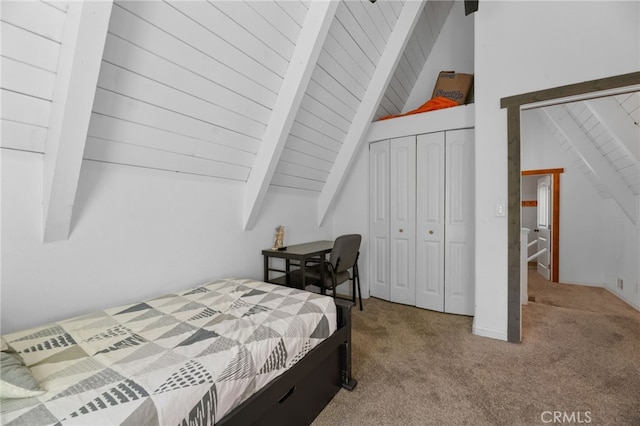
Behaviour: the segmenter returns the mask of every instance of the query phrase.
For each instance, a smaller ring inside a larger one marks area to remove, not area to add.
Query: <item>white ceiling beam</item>
[[[245,187],[244,221],[244,230],[250,229],[254,226],[264,199],[288,136],[328,33],[338,6],[338,1],[312,1],[310,6],[293,53],[285,76],[260,145],[251,171]]]
[[[60,51],[44,154],[43,175],[43,241],[48,242],[68,239],[83,155],[109,22],[112,6],[112,0],[69,2]]]
[[[622,180],[609,163],[600,153],[588,137],[562,105],[546,107],[542,110],[565,136],[576,152],[593,172],[611,194],[613,198],[627,216],[634,224],[638,223],[638,198]]]
[[[342,146],[321,193],[318,202],[318,208],[319,224],[322,225],[328,212],[332,205],[341,187],[361,145],[366,136],[368,128],[407,44],[415,26],[425,5],[425,1],[406,1],[398,18],[381,57],[350,127]]]
[[[596,189],[601,198],[606,199],[610,199],[613,197],[603,185],[598,176],[594,174],[593,170],[589,165],[585,163],[583,157],[574,149],[572,145],[545,112],[545,108],[540,108],[535,110],[549,132],[559,144],[563,146],[562,150],[566,152],[569,160],[575,163],[589,181]]]
[[[600,98],[584,101],[587,107],[616,140],[620,141],[625,154],[634,158],[636,162],[640,159],[640,127],[635,125],[632,118],[616,100],[611,96],[606,98]]]

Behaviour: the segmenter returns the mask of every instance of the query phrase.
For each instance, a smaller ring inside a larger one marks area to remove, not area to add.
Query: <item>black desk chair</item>
[[[360,288],[360,281],[357,261],[359,256],[359,249],[361,241],[361,235],[357,234],[348,234],[337,237],[335,241],[328,262],[323,260],[322,262],[312,261],[307,262],[305,277],[305,284],[320,286],[323,294],[328,290],[332,290],[334,299],[337,297],[336,289],[338,285],[348,281],[352,281],[352,301],[356,304],[356,285],[360,303],[360,310],[363,310]],[[301,279],[300,274],[292,273],[291,280],[297,280]],[[324,274],[324,282],[321,281]]]

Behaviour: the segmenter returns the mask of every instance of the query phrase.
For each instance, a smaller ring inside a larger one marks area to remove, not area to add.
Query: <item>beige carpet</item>
[[[364,311],[353,310],[353,343],[354,376],[359,382],[353,393],[342,389],[314,422],[315,426],[330,425],[547,425],[557,411],[566,424],[588,423],[595,425],[640,425],[640,314],[604,290],[579,286],[544,283],[532,276],[529,295],[534,301],[523,307],[523,344],[514,344],[471,335],[472,318],[438,313],[370,298],[365,301]]]

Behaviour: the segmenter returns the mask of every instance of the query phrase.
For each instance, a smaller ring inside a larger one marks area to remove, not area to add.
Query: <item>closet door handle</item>
[[[429,230],[429,234],[432,234],[430,235],[434,234],[434,231],[433,230]]]
[[[402,233],[403,231],[402,227],[401,229],[400,227],[399,232]]]

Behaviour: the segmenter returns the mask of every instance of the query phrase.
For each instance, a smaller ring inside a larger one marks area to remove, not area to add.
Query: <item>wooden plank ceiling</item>
[[[618,95],[574,102],[556,106],[543,108],[540,115],[547,128],[594,186],[602,198],[613,198],[621,207],[633,223],[639,223],[640,215],[637,204],[640,193],[640,164],[639,160],[640,142],[640,91]]]
[[[85,150],[86,159],[197,174],[239,181],[247,180],[309,7],[309,1],[196,2],[118,1],[113,6]],[[340,3],[270,185],[320,192],[339,151],[403,5],[400,1]],[[43,153],[66,9],[64,2],[2,2],[3,129],[8,132],[3,146]],[[452,2],[428,3],[380,105],[377,116],[400,112],[412,89],[449,11]]]
[[[112,6],[84,151],[83,159],[200,175],[247,183],[279,94],[284,91],[285,77],[312,3],[308,0],[285,1],[115,1]],[[416,25],[378,105],[362,105],[365,94],[405,5],[404,1],[353,1],[339,2],[307,84],[280,153],[275,160],[275,171],[267,176],[269,185],[321,193],[359,109],[370,108],[376,117],[402,111],[454,2],[450,1],[430,1],[420,10]],[[61,48],[70,3],[59,1],[2,1],[2,147],[45,154]]]
[[[411,15],[404,1],[342,1],[325,11],[328,28],[309,31],[311,0],[265,1],[201,1],[116,1],[102,18],[109,21],[106,33],[95,35],[96,43],[105,40],[85,142],[73,148],[88,160],[200,175],[246,183],[251,193],[245,205],[245,217],[256,216],[266,187],[284,187],[317,193],[321,221],[337,190],[360,139],[353,133],[367,130],[357,121],[402,112],[451,10],[454,1],[428,1]],[[58,140],[50,130],[63,123],[54,93],[62,78],[68,79],[73,58],[65,59],[61,52],[82,50],[66,40],[70,30],[87,24],[76,10],[78,2],[50,1],[5,1],[1,2],[2,132],[0,147],[42,153],[46,164],[73,161],[73,152],[63,159],[46,145]],[[640,93],[629,93],[602,100],[575,102],[556,113],[572,118],[628,193],[637,198],[640,193],[637,140],[640,118]],[[547,120],[549,129],[572,155],[603,197],[611,197],[611,185],[604,182],[562,130]],[[286,77],[298,45],[302,43],[305,33],[320,40],[303,45],[316,51],[298,75]],[[74,176],[69,176],[60,182],[44,181],[54,198],[48,204],[66,206],[70,202],[57,196]],[[385,49],[393,41],[394,30],[401,56],[385,54]],[[407,41],[400,36],[400,26],[415,25]],[[67,93],[84,93],[87,89],[72,83]],[[71,211],[53,213],[70,221]],[[389,70],[385,76],[379,75],[381,67]],[[281,97],[290,93],[289,102]]]

